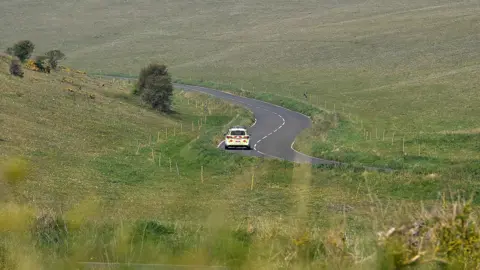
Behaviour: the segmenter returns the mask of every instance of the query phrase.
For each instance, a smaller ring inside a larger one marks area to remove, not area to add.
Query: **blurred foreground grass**
[[[450,199],[443,194],[440,200],[423,204],[419,208],[418,203],[396,202],[392,205],[370,194],[366,194],[369,198],[369,210],[363,213],[364,218],[369,219],[368,228],[361,228],[358,211],[351,204],[329,205],[329,212],[341,212],[334,223],[331,217],[323,216],[323,222],[306,219],[311,213],[306,206],[311,197],[303,195],[309,170],[305,168],[297,168],[300,175],[295,188],[298,201],[291,211],[291,215],[282,215],[267,217],[261,214],[246,216],[241,220],[226,218],[227,205],[218,204],[202,223],[191,220],[167,220],[160,218],[149,218],[113,217],[106,220],[104,208],[105,201],[90,197],[67,210],[61,212],[19,203],[3,202],[0,208],[0,266],[4,269],[92,269],[85,263],[92,262],[131,264],[156,264],[173,267],[177,265],[190,266],[195,269],[205,266],[224,266],[228,269],[457,269],[477,269],[480,265],[480,229],[478,225],[478,208],[474,208],[470,201],[463,200],[465,194],[454,194]],[[134,267],[112,265],[107,269],[141,269]],[[2,164],[2,172],[8,171],[12,163]],[[12,175],[3,173],[1,181],[8,181]],[[363,178],[370,179],[369,173],[364,173]]]

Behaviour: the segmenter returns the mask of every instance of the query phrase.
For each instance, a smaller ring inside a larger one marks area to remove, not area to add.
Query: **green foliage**
[[[137,222],[134,232],[132,236],[133,236],[136,242],[146,241],[148,240],[157,241],[161,238],[175,233],[174,227],[170,225],[164,225],[156,221],[150,220],[142,220]]]
[[[13,54],[16,56],[23,62],[28,59],[29,59],[34,50],[35,46],[30,40],[24,40],[17,42],[13,47]]]
[[[23,70],[22,69],[21,62],[20,64],[19,60],[13,59],[10,64],[10,69],[9,67],[10,74],[15,76],[23,78],[24,74]]]
[[[138,85],[136,84],[134,84],[132,88],[132,94],[135,95],[139,95]]]
[[[170,112],[171,108],[173,89],[172,81],[170,76],[165,65],[157,64],[154,63],[141,70],[138,81],[136,87],[133,92],[136,95],[140,95],[143,101],[151,106],[155,109],[162,112]]]
[[[251,243],[250,237],[247,232],[236,231],[224,230],[217,231],[212,242],[208,248],[212,257],[224,262],[231,269],[240,269],[247,263],[248,257],[250,251]]]
[[[37,218],[33,224],[32,233],[35,237],[36,243],[39,247],[51,248],[52,247],[57,251],[61,251],[64,246],[67,242],[68,238],[68,227],[66,222],[60,217],[50,213],[44,213]]]
[[[38,68],[40,72],[43,72],[50,73],[50,67],[49,63],[47,63],[48,58],[45,56],[36,56],[35,59],[35,63],[34,63],[37,68]]]
[[[52,69],[56,70],[58,65],[58,61],[65,59],[65,54],[59,50],[55,49],[55,50],[48,51],[45,55],[47,57],[49,64]]]

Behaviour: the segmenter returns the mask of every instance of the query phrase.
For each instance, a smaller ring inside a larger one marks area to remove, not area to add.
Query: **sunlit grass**
[[[174,264],[226,265],[232,268],[275,268],[336,263],[342,259],[335,247],[340,243],[338,226],[359,236],[371,230],[370,218],[363,191],[376,192],[371,184],[360,186],[353,180],[359,176],[349,171],[331,171],[283,162],[244,157],[215,149],[223,129],[234,123],[251,125],[252,116],[249,112],[210,97],[193,93],[175,92],[174,101],[175,114],[168,116],[158,115],[142,107],[129,94],[131,87],[126,81],[93,79],[87,76],[64,73],[42,74],[27,71],[24,81],[6,76],[4,96],[8,101],[2,118],[9,128],[2,133],[3,143],[2,181],[5,203],[1,221],[6,243],[5,264],[37,268],[61,269],[81,261],[126,262]],[[82,88],[95,94],[95,100],[87,97],[73,100],[71,96],[63,94],[61,83],[68,80],[70,85],[76,79],[82,81]],[[35,107],[56,100],[57,106]],[[42,84],[44,90],[35,92],[29,89]],[[210,110],[203,116],[203,102]],[[37,112],[37,118],[31,118],[31,111]],[[10,95],[13,88],[21,95]],[[389,175],[379,175],[377,182]],[[81,128],[70,122],[74,118]],[[79,107],[90,112],[77,111]]]
[[[453,238],[435,237],[439,246],[429,243],[420,258],[428,261],[434,254],[440,259],[460,263],[469,257],[468,268],[477,267],[476,225],[464,242],[449,241],[462,234],[455,230],[455,210],[464,207],[462,201],[429,219],[429,212],[421,207],[422,199],[427,207],[439,202],[441,190],[478,190],[477,133],[443,135],[443,131],[475,130],[478,126],[478,54],[476,50],[478,6],[475,2],[461,2],[421,0],[331,4],[259,2],[255,1],[220,2],[216,1],[155,3],[104,4],[89,8],[90,3],[60,4],[54,11],[46,1],[35,6],[11,3],[2,6],[0,19],[6,26],[1,41],[12,43],[18,40],[17,11],[26,8],[21,33],[42,48],[58,47],[67,54],[69,64],[100,73],[135,73],[153,58],[160,58],[176,77],[185,81],[233,91],[248,90],[247,95],[276,103],[314,116],[316,126],[296,140],[295,148],[313,155],[352,162],[412,169],[416,172],[358,174],[349,170],[328,170],[233,155],[215,150],[223,129],[232,119],[246,125],[252,117],[245,111],[222,102],[214,103],[205,123],[199,103],[214,99],[201,95],[176,93],[174,100],[175,116],[160,116],[141,106],[129,94],[131,87],[127,81],[97,79],[67,70],[49,75],[27,72],[24,80],[7,75],[8,61],[1,61],[0,84],[0,155],[9,165],[3,167],[0,195],[5,202],[2,206],[0,263],[8,269],[71,269],[80,261],[127,262],[174,264],[226,265],[234,269],[394,269],[391,254],[398,254],[397,264],[414,259],[419,250],[388,244],[389,251],[384,253],[376,244],[376,233],[405,222],[428,219],[437,236],[451,232]],[[241,44],[165,38],[164,34],[248,42]],[[336,42],[255,42],[280,39],[318,39]],[[449,256],[434,253],[437,247],[454,250]],[[393,243],[407,244],[412,238],[401,235]],[[100,24],[91,22],[106,15],[110,19]],[[131,11],[144,22],[125,17]],[[471,225],[477,212],[476,207],[466,225]],[[63,23],[49,22],[50,13]],[[9,160],[16,155],[26,163]],[[71,10],[89,10],[80,15]]]

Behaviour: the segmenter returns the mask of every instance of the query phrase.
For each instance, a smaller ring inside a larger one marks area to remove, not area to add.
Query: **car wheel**
[[[226,145],[223,147],[228,150],[230,148]]]

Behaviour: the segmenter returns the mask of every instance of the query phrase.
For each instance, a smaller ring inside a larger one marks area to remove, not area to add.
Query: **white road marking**
[[[254,120],[254,122],[251,126],[251,127],[255,126],[255,125],[257,121],[256,117]]]
[[[218,149],[224,142],[224,140],[222,140],[217,146]]]
[[[263,138],[259,140],[255,143],[254,150],[261,154],[276,158],[279,158],[274,156],[268,155],[257,150],[256,147],[261,141],[265,139],[269,136],[276,132],[284,126],[286,122],[284,118],[279,114],[277,113],[264,108],[261,108],[264,110],[268,112],[270,112],[280,117],[281,118],[283,123],[272,132],[271,132],[267,135],[263,137]]]
[[[233,98],[226,97],[222,98],[210,93],[202,91],[203,90],[198,90],[193,87],[194,88],[189,88],[190,91],[203,92],[201,93],[209,94],[217,98],[223,99],[227,99],[232,100],[235,104],[235,102],[245,104],[252,107],[254,106],[242,101],[237,100]],[[261,109],[262,109],[268,112],[270,112],[277,115],[281,118],[283,122],[274,132],[278,131],[281,128],[285,125],[285,119],[279,114],[275,112],[266,109],[262,107],[257,106],[254,108]],[[296,113],[300,114],[308,118],[310,118],[309,117],[303,114],[283,107],[273,104],[259,100],[253,99],[250,100],[256,101],[272,106],[278,107]],[[266,154],[257,150],[256,147],[258,143],[272,134],[271,132],[270,134],[261,139],[256,142],[254,146],[254,150],[263,155],[269,156],[274,158],[281,159],[281,158]],[[238,96],[224,91],[218,90],[213,90],[216,91],[221,92],[226,94],[229,95],[246,99],[250,99],[244,97]],[[254,124],[250,127],[252,127],[256,124],[257,120],[255,117],[255,121]],[[222,141],[217,147],[217,148],[221,146],[221,144],[225,141]],[[209,88],[204,88],[207,89]]]

